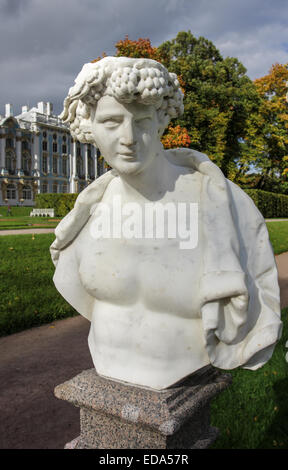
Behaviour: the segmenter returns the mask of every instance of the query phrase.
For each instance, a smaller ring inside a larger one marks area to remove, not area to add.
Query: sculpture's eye
[[[136,119],[135,121],[137,125],[142,127],[146,127],[150,126],[151,122],[151,118],[149,115],[148,117],[140,118],[141,119]]]
[[[106,128],[112,128],[116,127],[120,124],[120,120],[116,118],[110,118],[108,119],[107,119],[102,122]]]

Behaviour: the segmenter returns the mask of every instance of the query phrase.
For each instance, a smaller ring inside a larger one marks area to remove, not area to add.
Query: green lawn
[[[7,211],[7,206],[0,206],[0,221],[2,217],[16,217],[29,216],[30,212],[32,211],[33,207],[21,206],[11,206],[11,210],[12,216],[8,216]]]
[[[53,234],[0,236],[0,255],[1,259],[0,270],[0,336],[9,334],[38,325],[77,314],[72,307],[63,299],[54,286],[52,279],[54,270],[49,251],[49,246],[55,238]]]
[[[11,207],[12,214],[10,215],[7,214],[7,206],[0,206],[0,230],[10,230],[30,228],[39,228],[39,226],[42,228],[55,228],[60,220],[59,218],[41,217],[30,217],[30,213],[33,208],[31,207],[25,207],[19,206]]]
[[[10,230],[21,229],[42,228],[55,228],[61,219],[46,217],[40,217],[20,216],[16,217],[10,216],[12,217],[0,217],[0,230]]]
[[[282,310],[283,331],[282,336],[275,349],[272,358],[261,368],[255,371],[240,369],[233,371],[225,371],[232,375],[233,384],[215,398],[211,406],[211,423],[219,428],[221,433],[217,440],[212,447],[216,448],[237,449],[288,449],[288,402],[287,398],[288,386],[288,364],[285,359],[286,351],[285,344],[288,339],[288,308]]]
[[[288,221],[284,221],[280,222],[266,222],[266,223],[269,233],[270,238],[274,251],[275,254],[279,254],[288,251]]]

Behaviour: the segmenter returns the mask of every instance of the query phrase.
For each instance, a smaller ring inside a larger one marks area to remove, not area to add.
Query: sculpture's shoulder
[[[239,218],[246,222],[253,221],[253,224],[261,224],[265,222],[263,216],[259,210],[250,196],[242,189],[238,185],[227,179],[226,179],[228,195],[229,199],[230,197],[231,205],[233,210]]]

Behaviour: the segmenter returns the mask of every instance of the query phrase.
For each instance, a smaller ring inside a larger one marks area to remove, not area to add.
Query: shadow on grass
[[[262,449],[281,448],[288,449],[288,378],[279,381],[274,384],[273,388],[275,395],[275,408],[276,414],[270,426],[268,427],[262,440],[257,447]],[[270,437],[273,436],[273,439]],[[288,363],[287,366],[288,369]]]

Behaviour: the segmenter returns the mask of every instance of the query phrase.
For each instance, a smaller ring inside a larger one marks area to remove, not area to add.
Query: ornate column
[[[88,144],[84,144],[84,169],[85,181],[89,180],[88,179]]]
[[[6,138],[5,134],[0,134],[0,174],[3,175],[5,174],[5,150]]]
[[[97,159],[98,161],[97,152],[97,148],[94,146],[92,146],[92,156],[94,163],[94,170],[95,180],[98,176],[98,172]]]
[[[6,178],[1,181],[1,185],[2,199],[3,203],[5,202],[6,194],[6,190],[8,182],[8,179]]]
[[[39,131],[36,131],[33,137],[32,156],[32,174],[35,176],[39,177],[40,175],[40,161],[39,142]]]
[[[21,135],[20,136],[17,132],[16,139],[16,167],[17,175],[19,176],[23,176],[24,173],[23,172],[21,158],[21,148],[22,144]]]
[[[34,181],[33,181],[32,185],[33,201],[35,201],[35,198],[36,194],[40,193],[40,180]]]
[[[18,197],[18,201],[21,202],[20,200],[23,198],[23,189],[24,181],[25,180],[21,179],[17,182]]]
[[[70,192],[73,193],[75,192],[75,188],[76,168],[76,141],[71,139],[72,146],[71,150],[70,159]]]

